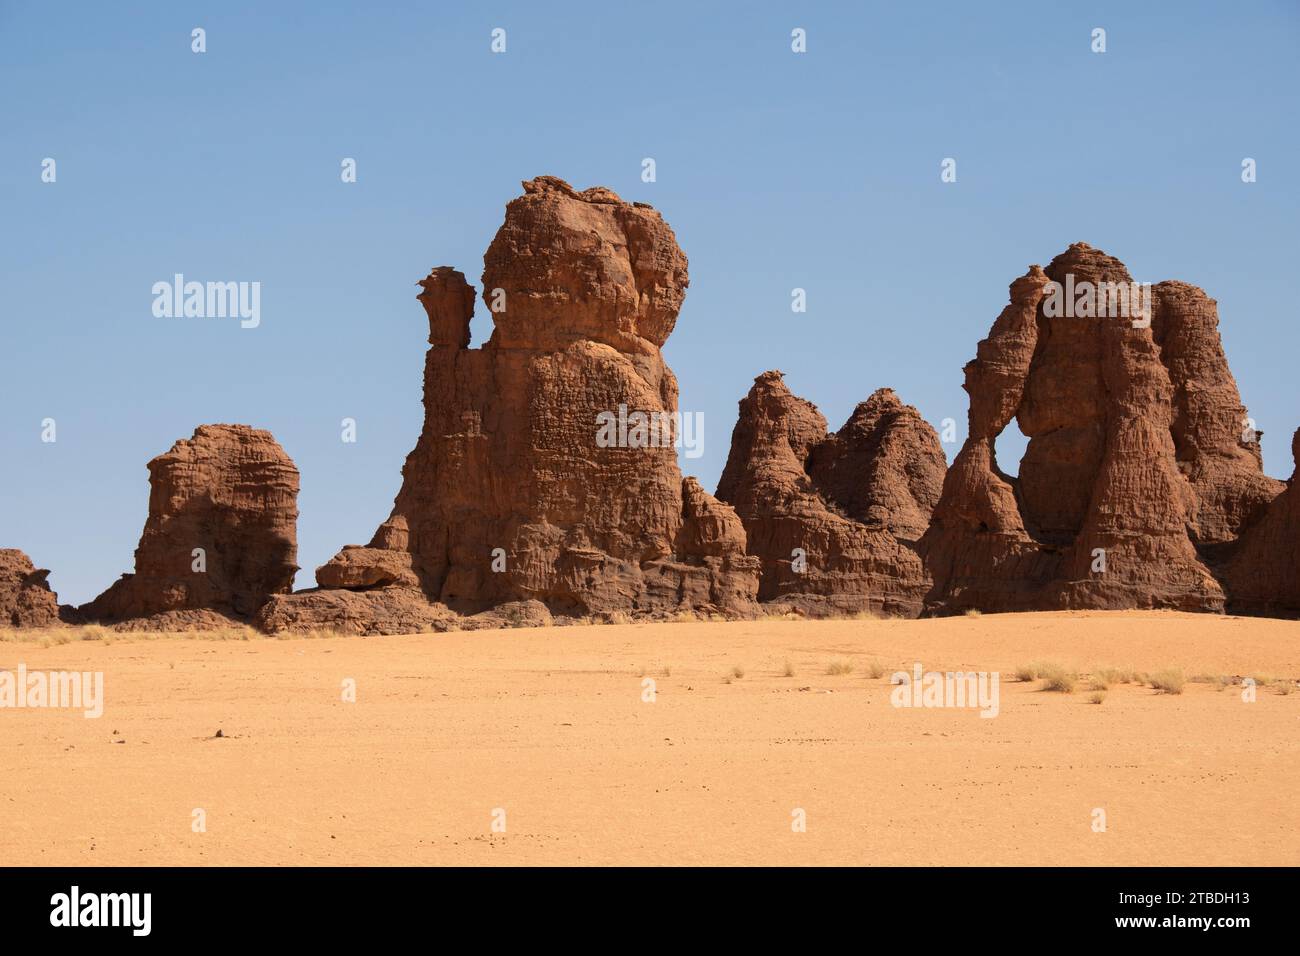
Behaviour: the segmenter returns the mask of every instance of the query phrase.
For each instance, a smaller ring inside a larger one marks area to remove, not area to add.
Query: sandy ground
[[[1013,679],[1017,666],[1044,660],[1084,671],[1102,667],[1300,678],[1300,623],[1172,613],[1002,615],[938,620],[644,624],[391,637],[213,642],[175,637],[41,645],[0,642],[0,669],[103,671],[106,709],[98,720],[65,710],[0,709],[0,865],[137,864],[1101,864],[1300,864],[1300,695],[1261,687],[1253,704],[1242,701],[1241,687],[1190,682],[1178,697],[1133,684],[1113,685],[1101,705],[1091,704],[1086,681],[1068,695]],[[871,678],[872,662],[910,670],[917,660],[928,670],[1000,670],[1000,713],[987,720],[971,709],[904,709],[891,706],[889,676]],[[827,674],[837,661],[852,661],[852,674]],[[1105,812],[1106,832],[1093,832],[1096,807]],[[203,809],[207,832],[194,832],[194,810]],[[356,702],[342,700],[347,679],[355,681]],[[654,680],[654,702],[644,701],[646,677]]]

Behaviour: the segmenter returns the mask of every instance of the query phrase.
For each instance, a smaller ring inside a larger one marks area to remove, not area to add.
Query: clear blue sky
[[[434,265],[453,264],[478,285],[484,251],[522,179],[553,173],[582,188],[599,183],[662,210],[690,258],[691,290],[665,355],[680,379],[682,409],[705,413],[705,456],[683,463],[712,489],[724,463],[738,402],[758,372],[775,367],[838,428],[858,400],[888,384],[935,424],[950,416],[966,427],[961,368],[1005,302],[1008,282],[1080,239],[1122,258],[1139,281],[1184,278],[1218,298],[1225,348],[1247,405],[1263,430],[1267,472],[1290,475],[1289,437],[1300,421],[1297,313],[1300,10],[1295,3],[543,3],[0,3],[0,267],[4,291],[0,418],[0,546],[20,547],[47,568],[64,602],[85,602],[129,569],[147,508],[147,461],[204,422],[238,422],[271,429],[302,470],[299,588],[344,543],[365,543],[389,510],[403,460],[418,435],[426,322],[413,284]],[[262,282],[261,327],[242,330],[235,320],[155,319],[150,286],[179,272],[193,279]],[[358,419],[358,443],[339,441],[341,418]],[[807,288],[808,313],[790,312],[791,288]],[[342,158],[358,160],[358,183],[340,183]],[[942,158],[957,158],[958,182],[940,183]],[[1240,182],[1242,158],[1258,160],[1258,183]],[[792,28],[807,29],[808,53],[790,52]],[[191,28],[207,29],[207,53],[191,53]],[[492,28],[507,30],[507,53],[489,52]],[[1092,28],[1107,29],[1107,53],[1090,52]],[[642,158],[657,160],[657,183],[640,182]],[[57,443],[41,443],[41,419],[57,420]],[[57,160],[57,183],[41,183],[43,158]],[[1018,442],[1005,438],[1003,464],[1014,469]],[[490,327],[481,301],[474,342]]]

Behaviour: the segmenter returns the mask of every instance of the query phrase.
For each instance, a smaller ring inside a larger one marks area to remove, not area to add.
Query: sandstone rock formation
[[[1010,300],[964,370],[970,402],[968,437],[949,469],[933,428],[889,389],[875,391],[834,434],[816,407],[791,393],[776,370],[762,373],[742,402],[716,499],[678,469],[676,447],[684,432],[675,378],[662,359],[688,285],[686,259],[659,213],[598,187],[581,192],[550,176],[525,183],[484,257],[483,292],[495,329],[483,347],[469,348],[476,292],[459,271],[440,266],[418,283],[430,330],[424,377],[425,420],[390,515],[366,546],[348,545],[316,571],[317,588],[294,593],[298,471],[269,433],[240,425],[206,425],[150,463],[150,509],[131,573],[80,609],[59,608],[45,577],[21,551],[0,550],[0,626],[39,627],[69,619],[151,629],[209,628],[250,621],[268,632],[329,629],[367,635],[709,613],[752,616],[762,603],[814,615],[868,611],[899,615],[1081,608],[1168,608],[1300,616],[1300,490],[1263,475],[1259,441],[1224,358],[1215,301],[1183,282],[1159,282],[1144,296],[1120,261],[1081,242],[1011,283]],[[1016,477],[999,468],[995,441],[1014,420],[1029,440]],[[1300,476],[1300,430],[1292,444]]]
[[[761,374],[741,405],[728,460],[718,487],[718,497],[734,506],[744,525],[749,553],[761,559],[760,601],[781,603],[811,615],[866,610],[913,617],[920,612],[928,582],[913,543],[924,533],[943,482],[945,459],[935,431],[911,406],[904,406],[891,390],[880,389],[860,404],[837,434],[827,434],[827,422],[814,405],[791,394],[778,370]]]
[[[320,588],[273,596],[259,609],[254,622],[258,628],[268,633],[292,632],[301,633],[317,630],[363,635],[420,633],[453,629],[457,615],[443,605],[431,603],[417,587],[377,587],[371,590],[357,591],[341,588]]]
[[[205,425],[149,463],[151,489],[148,515],[135,558],[135,574],[126,574],[92,602],[77,609],[86,620],[109,623],[131,620],[133,626],[154,629],[185,629],[218,626],[251,617],[272,595],[290,591],[295,571],[298,470],[269,432],[242,425]]]
[[[1099,296],[1088,305],[1083,288],[1132,290],[1132,279],[1122,262],[1079,242],[1042,269],[1036,266],[1011,285],[1010,302],[965,370],[970,403],[968,438],[945,478],[942,495],[920,549],[935,583],[926,603],[932,611],[1153,607],[1221,611],[1226,597],[1212,570],[1246,524],[1261,515],[1282,486],[1262,474],[1257,435],[1247,429],[1245,412],[1219,343],[1216,304],[1196,288],[1174,281],[1155,285],[1144,310],[1137,301],[1104,315]],[[1014,417],[1030,441],[1016,478],[998,468],[994,441]],[[1076,310],[1062,315],[1060,289]]]
[[[1230,597],[1228,609],[1233,612],[1285,616],[1300,616],[1300,429],[1293,435],[1292,448],[1296,469],[1283,492],[1270,503],[1258,521],[1245,531],[1238,549],[1228,562],[1224,576]]]
[[[659,351],[674,326],[688,284],[687,262],[667,224],[655,210],[598,187],[581,192],[550,176],[524,183],[524,195],[508,203],[505,220],[484,257],[483,296],[495,328],[482,348],[468,349],[475,292],[458,270],[437,267],[419,285],[430,329],[424,381],[425,426],[407,461],[393,511],[366,547],[348,547],[316,572],[321,590],[275,599],[258,619],[268,630],[328,625],[332,614],[352,622],[373,613],[375,633],[435,626],[441,612],[430,601],[467,615],[532,601],[559,615],[654,614],[699,610],[741,615],[754,611],[758,562],[745,554],[743,529],[735,513],[681,475],[675,454],[677,383]]]
[[[49,627],[59,623],[60,615],[57,597],[51,590],[47,582],[48,570],[36,568],[26,553],[16,549],[0,549],[0,627],[27,628]]]

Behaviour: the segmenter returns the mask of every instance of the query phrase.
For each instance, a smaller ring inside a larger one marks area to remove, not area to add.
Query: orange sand
[[[1048,693],[1013,679],[1016,666],[1042,660],[1084,670],[1105,667],[1300,678],[1300,623],[1160,613],[992,615],[941,620],[642,624],[389,637],[214,642],[173,636],[49,646],[0,642],[0,668],[104,671],[105,716],[93,721],[71,711],[0,709],[0,864],[1101,864],[1300,864],[1300,696],[1262,687],[1254,704],[1241,701],[1241,688],[1190,682],[1180,697],[1131,684],[1113,686],[1101,705],[1090,704],[1086,680],[1072,694]],[[975,711],[892,708],[888,679],[866,675],[873,660],[894,669],[1001,670],[1000,716],[982,720]],[[1092,832],[1093,808],[1105,809],[1108,832]],[[854,673],[828,676],[828,664],[846,659]],[[655,680],[657,700],[642,702],[644,677]],[[206,833],[191,830],[196,807],[206,811]],[[806,833],[791,830],[796,807],[806,811]],[[356,680],[356,703],[341,700],[346,678]],[[496,808],[505,810],[506,833],[491,832]]]

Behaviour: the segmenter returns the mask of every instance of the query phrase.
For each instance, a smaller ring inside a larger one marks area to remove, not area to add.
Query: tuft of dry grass
[[[1152,688],[1156,689],[1159,693],[1177,695],[1182,694],[1186,681],[1181,671],[1176,669],[1167,669],[1149,676],[1148,682]]]
[[[829,663],[826,669],[826,674],[832,676],[841,676],[851,674],[854,668],[852,662],[848,660],[839,660]]]
[[[1016,668],[1015,675],[1016,680],[1022,682],[1029,682],[1036,681],[1040,675],[1041,665],[1034,663],[1030,663]]]
[[[1271,685],[1274,691],[1281,695],[1290,695],[1295,689],[1295,683],[1289,679],[1278,679]]]
[[[1106,690],[1117,684],[1133,683],[1135,679],[1134,671],[1115,668],[1099,668],[1092,673],[1091,678],[1092,687],[1099,690]]]
[[[795,676],[795,672],[790,661],[787,659],[784,663],[784,668],[782,674],[782,676],[787,678]]]
[[[1076,687],[1077,675],[1057,665],[1049,664],[1040,667],[1039,676],[1044,682],[1043,690],[1051,692],[1072,693]]]
[[[1102,704],[1106,698],[1106,692],[1103,690],[1097,690],[1090,694],[1087,701],[1091,704],[1098,705]]]
[[[964,611],[964,616],[969,617],[978,617],[982,616],[982,612],[976,608],[971,608]]]
[[[884,664],[878,661],[872,661],[867,664],[866,670],[867,676],[872,679],[877,680],[881,679],[886,674],[887,670]]]
[[[730,672],[731,678],[740,679],[745,676],[745,669],[738,665],[732,668]]]

